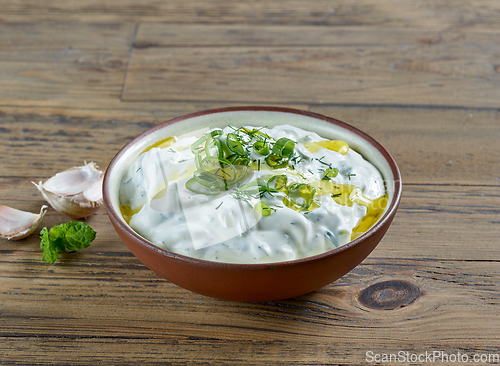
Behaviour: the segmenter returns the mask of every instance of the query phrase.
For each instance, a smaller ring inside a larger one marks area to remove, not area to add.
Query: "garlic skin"
[[[26,237],[33,233],[38,226],[44,215],[48,206],[44,205],[42,206],[39,214],[18,210],[4,205],[0,205],[0,237],[9,240],[18,240]]]
[[[91,162],[82,166],[74,167],[62,172],[58,173],[44,183],[40,182],[37,184],[32,182],[42,194],[45,200],[58,212],[73,218],[85,218],[93,214],[103,203],[102,192],[102,188],[104,173],[100,171],[95,163]]]

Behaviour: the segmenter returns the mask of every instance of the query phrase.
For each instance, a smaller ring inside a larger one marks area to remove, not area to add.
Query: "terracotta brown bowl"
[[[145,132],[125,145],[112,160],[105,174],[103,192],[105,206],[111,221],[119,236],[133,254],[145,265],[160,276],[181,287],[200,294],[221,299],[255,302],[279,300],[299,296],[316,290],[342,277],[367,257],[378,244],[388,229],[396,213],[400,201],[402,188],[400,172],[389,152],[370,136],[347,124],[332,118],[309,112],[285,108],[271,107],[234,107],[199,112],[176,118],[161,124]],[[270,127],[282,124],[289,124],[317,133],[324,138],[344,140],[356,151],[378,168],[384,178],[389,198],[384,214],[370,230],[348,244],[321,254],[301,259],[283,262],[255,264],[236,264],[215,262],[187,257],[158,247],[136,233],[125,221],[120,214],[118,192],[123,174],[144,150],[156,142],[168,137],[207,127],[212,128],[217,127],[250,125]]]

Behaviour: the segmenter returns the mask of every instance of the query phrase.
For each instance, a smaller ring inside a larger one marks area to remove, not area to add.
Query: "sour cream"
[[[283,125],[270,128],[258,128],[270,145],[283,138],[294,142],[293,156],[284,167],[274,169],[266,163],[266,157],[248,146],[244,146],[251,165],[238,183],[217,194],[194,193],[189,183],[198,167],[192,145],[199,141],[200,133],[166,139],[143,152],[124,174],[120,187],[120,208],[125,219],[136,232],[157,246],[179,254],[206,260],[230,263],[263,263],[287,261],[316,255],[344,245],[369,229],[383,213],[387,200],[383,178],[379,171],[343,141],[329,141],[314,133],[292,126]],[[277,190],[251,195],[241,195],[242,188],[263,186],[275,175],[287,176],[286,185]],[[308,206],[298,206],[289,189],[294,183],[304,185],[314,192],[313,202]],[[233,152],[228,149],[228,134],[235,133],[235,128],[228,126],[218,135],[227,156]],[[255,127],[247,126],[245,131],[256,131]],[[209,145],[203,154],[212,153]]]

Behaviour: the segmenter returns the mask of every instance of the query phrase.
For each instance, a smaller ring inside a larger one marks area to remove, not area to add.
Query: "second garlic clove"
[[[17,240],[25,238],[35,231],[44,215],[48,206],[44,205],[42,206],[39,214],[36,214],[19,210],[6,206],[0,205],[0,237],[9,240]]]
[[[95,163],[91,162],[82,166],[72,168],[57,174],[45,182],[34,183],[45,199],[56,211],[73,218],[85,218],[91,215],[103,204],[102,193],[102,184],[104,173],[100,171]]]

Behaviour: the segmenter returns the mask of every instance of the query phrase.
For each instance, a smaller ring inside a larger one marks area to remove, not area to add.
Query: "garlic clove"
[[[78,194],[92,187],[101,177],[102,173],[94,162],[92,162],[83,166],[71,168],[65,171],[58,173],[43,184],[44,190],[63,196],[67,195],[68,196]]]
[[[63,172],[58,173],[44,183],[40,182],[37,184],[32,182],[42,194],[45,199],[56,211],[73,218],[85,218],[91,215],[103,204],[102,193],[102,185],[104,173],[100,171],[95,163],[91,162],[83,166],[71,168]]]
[[[42,206],[39,214],[35,214],[15,209],[4,205],[0,205],[0,237],[9,240],[17,240],[25,238],[35,231],[44,215],[48,206],[44,205]]]
[[[74,202],[79,202],[83,204],[86,202],[102,202],[99,204],[102,204],[103,198],[102,199],[102,194],[104,174],[102,174],[98,181],[91,187],[88,189],[82,192],[81,195],[75,196]]]

